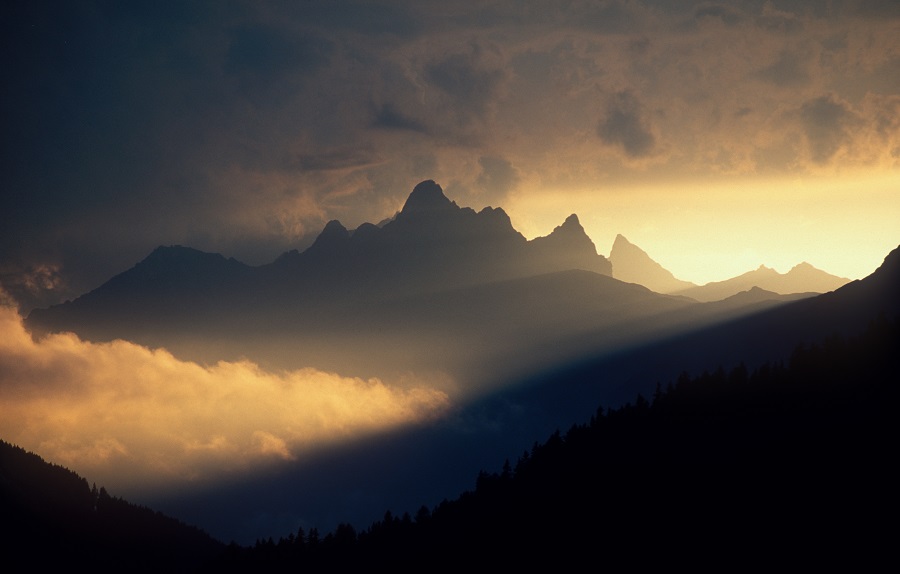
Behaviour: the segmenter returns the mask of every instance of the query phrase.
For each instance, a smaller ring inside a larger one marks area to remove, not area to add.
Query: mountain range
[[[678,279],[641,249],[619,234],[616,238],[611,250],[609,259],[613,267],[613,276],[619,280],[643,285],[656,292],[686,296],[701,302],[719,301],[756,288],[760,290],[783,295],[806,293],[823,293],[832,291],[848,283],[849,279],[832,275],[805,262],[800,263],[784,274],[762,264],[756,269],[726,280],[699,285]]]
[[[720,291],[722,301],[699,305],[686,289],[673,296],[657,292],[686,286],[619,235],[609,260],[599,254],[574,213],[548,235],[529,241],[515,230],[503,209],[489,207],[477,212],[449,200],[434,180],[417,184],[396,216],[378,225],[366,223],[351,231],[337,221],[329,222],[309,249],[288,251],[269,264],[253,267],[220,255],[181,246],[159,247],[134,266],[77,299],[30,313],[25,324],[35,333],[71,331],[88,340],[103,341],[120,338],[153,347],[165,347],[181,358],[208,363],[245,357],[274,368],[314,367],[359,376],[383,376],[413,370],[450,372],[472,389],[601,348],[611,351],[689,327],[694,328],[788,302],[783,289],[754,289],[751,278],[743,276]]]

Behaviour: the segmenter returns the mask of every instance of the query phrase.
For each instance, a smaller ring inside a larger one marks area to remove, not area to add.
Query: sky
[[[332,443],[438,417],[452,407],[453,381],[412,373],[401,380],[362,379],[310,369],[274,372],[248,361],[200,365],[124,341],[94,344],[65,333],[34,341],[22,326],[22,314],[84,294],[143,259],[158,245],[185,245],[257,265],[269,262],[286,250],[307,247],[330,219],[351,228],[395,215],[417,182],[433,178],[459,206],[503,208],[526,238],[547,235],[574,212],[603,256],[621,233],[681,279],[701,283],[726,279],[765,264],[782,272],[803,261],[850,280],[869,275],[900,242],[900,2],[893,0],[754,1],[598,0],[207,2],[28,1],[0,2],[0,142],[0,437],[75,470],[121,495],[241,473],[281,461],[295,461]]]
[[[305,248],[330,218],[351,227],[393,216],[417,182],[433,178],[460,206],[504,208],[525,237],[544,236],[573,212],[605,256],[619,232],[681,278],[699,283],[727,278],[765,264],[783,272],[803,261],[852,280],[869,274],[900,240],[900,4],[893,0],[688,2],[684,1],[499,1],[450,3],[420,2],[76,2],[4,2],[0,10],[3,62],[0,233],[0,284],[26,311],[80,295],[144,258],[156,245],[181,244],[262,265],[289,248]]]

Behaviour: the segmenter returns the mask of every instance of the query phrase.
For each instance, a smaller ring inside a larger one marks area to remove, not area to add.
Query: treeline
[[[64,467],[46,462],[39,456],[0,440],[0,513],[3,526],[0,542],[6,566],[38,571],[79,566],[98,572],[173,572],[192,571],[211,558],[221,553],[223,546],[202,531],[160,513],[109,495],[105,488],[89,485],[86,479]]]
[[[360,531],[345,523],[327,535],[301,530],[277,541],[266,539],[247,549],[231,544],[211,570],[293,571],[307,569],[389,568],[393,570],[440,571],[484,565],[507,568],[551,564],[556,568],[645,567],[677,564],[716,568],[831,565],[872,565],[892,552],[898,474],[895,469],[898,385],[900,381],[900,321],[881,318],[854,339],[834,336],[816,345],[798,347],[787,362],[772,362],[750,372],[744,365],[693,376],[685,374],[648,397],[615,409],[599,409],[589,422],[558,432],[493,473],[481,472],[473,490],[431,509],[422,506],[414,516],[386,513],[383,519]]]

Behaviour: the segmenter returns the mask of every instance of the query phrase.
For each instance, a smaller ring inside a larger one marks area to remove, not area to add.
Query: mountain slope
[[[659,293],[671,293],[697,286],[690,282],[680,280],[654,260],[650,258],[648,254],[619,234],[615,239],[610,254],[609,259],[613,267],[613,277],[622,281],[639,284]]]
[[[203,532],[164,515],[111,496],[103,489],[91,488],[85,479],[62,467],[45,462],[40,457],[0,440],[0,507],[3,511],[4,532],[0,538],[0,545],[7,563],[16,562],[33,570],[48,568],[88,568],[92,571],[159,571],[182,572],[192,571],[223,550],[223,546]]]

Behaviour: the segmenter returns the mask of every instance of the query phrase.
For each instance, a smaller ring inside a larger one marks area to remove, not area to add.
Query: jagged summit
[[[407,215],[413,213],[432,213],[454,208],[458,209],[457,205],[444,195],[442,188],[432,180],[425,180],[416,185],[408,197],[400,213],[402,215]]]
[[[554,228],[550,235],[552,237],[565,237],[583,242],[584,239],[590,240],[581,224],[577,215],[575,214],[571,214],[566,218],[562,224]],[[593,242],[590,243],[593,247]]]
[[[529,242],[537,256],[541,259],[543,265],[549,269],[557,270],[580,269],[607,275],[611,275],[611,267],[610,262],[596,251],[596,247],[581,225],[577,216],[573,214],[566,218],[564,223],[554,228],[550,234],[544,237],[538,237]]]
[[[327,248],[333,246],[341,246],[347,243],[350,238],[350,232],[337,220],[331,220],[326,225],[309,249],[309,250],[314,251]]]
[[[581,225],[577,215],[573,213],[567,217],[563,224],[560,228],[565,229],[577,229],[583,231],[583,227]]]

